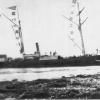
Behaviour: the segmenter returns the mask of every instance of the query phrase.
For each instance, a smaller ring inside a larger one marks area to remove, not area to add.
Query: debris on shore
[[[97,74],[93,75],[79,75],[75,76],[67,77],[64,76],[58,79],[39,79],[32,81],[18,81],[17,79],[10,81],[6,81],[0,82],[0,99],[14,98],[15,99],[100,99],[100,74]]]

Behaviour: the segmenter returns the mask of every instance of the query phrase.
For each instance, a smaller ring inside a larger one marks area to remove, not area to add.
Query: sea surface
[[[87,75],[87,74],[89,75],[96,74],[100,74],[100,66],[84,66],[86,67],[82,66],[84,67],[60,67],[56,68],[58,67],[48,68],[12,68],[8,69],[10,68],[4,69],[0,69],[0,81],[5,81],[9,80],[18,79],[20,81],[25,81],[23,80],[28,81],[39,79],[46,79],[59,78],[63,76],[69,77],[69,76],[81,74],[84,75],[84,74]]]

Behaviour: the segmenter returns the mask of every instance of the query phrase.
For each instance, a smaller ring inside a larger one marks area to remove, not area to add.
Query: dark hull
[[[0,62],[0,68],[41,68],[45,67],[43,68],[52,67],[76,67],[80,66],[78,67],[85,66],[91,66],[100,65],[100,60],[99,62],[100,56],[82,56],[78,57],[71,57],[64,59],[66,58],[60,58],[56,60],[43,60],[41,61],[37,59],[32,60],[34,59],[30,59],[24,60],[26,59],[22,60],[24,59],[18,59],[10,61],[4,62]]]

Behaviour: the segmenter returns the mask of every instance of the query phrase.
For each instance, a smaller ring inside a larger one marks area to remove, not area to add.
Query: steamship
[[[23,35],[22,37],[21,22],[19,16],[18,10],[17,6],[13,6],[7,8],[12,11],[12,13],[13,19],[11,19],[3,13],[2,14],[3,16],[9,20],[12,24],[12,28],[14,32],[20,48],[20,51],[19,49],[21,56],[22,54],[22,58],[15,58],[17,59],[10,58],[5,55],[0,55],[0,68],[33,68],[50,67],[60,67],[64,66],[65,67],[70,66],[74,67],[72,66],[87,66],[100,65],[100,55],[87,55],[85,51],[84,42],[82,32],[82,26],[85,22],[88,19],[86,18],[82,23],[81,20],[81,16],[80,16],[84,9],[84,8],[80,10],[79,3],[77,0],[73,0],[72,2],[73,6],[77,5],[78,13],[78,24],[77,24],[74,22],[73,22],[72,18],[68,18],[64,16],[63,17],[65,18],[73,24],[76,24],[78,28],[78,30],[80,34],[82,50],[82,56],[79,56],[75,57],[77,56],[67,57],[63,57],[59,55],[58,56],[56,52],[52,53],[54,54],[50,53],[50,55],[41,55],[41,53],[39,48],[39,44],[37,41],[36,46],[36,52],[33,53],[35,54],[26,54],[24,50]],[[76,43],[72,40],[71,38],[72,42]],[[17,14],[17,18],[15,17]],[[73,12],[70,13],[73,14]]]

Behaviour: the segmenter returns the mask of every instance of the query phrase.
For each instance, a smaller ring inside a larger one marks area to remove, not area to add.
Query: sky
[[[40,47],[41,54],[50,54],[50,50],[51,52],[55,52],[56,51],[58,55],[64,56],[81,55],[81,51],[80,50],[68,37],[69,31],[70,33],[70,27],[69,29],[70,22],[63,17],[62,15],[63,15],[69,18],[72,7],[72,0],[0,0],[0,13],[5,13],[8,17],[9,13],[7,8],[8,7],[15,5],[18,5],[19,15],[21,22],[25,51],[26,54],[31,54],[35,52],[36,50],[35,43],[38,42]],[[87,16],[88,18],[87,20],[82,27],[83,32],[83,36],[84,40],[85,48],[87,54],[95,54],[97,48],[100,49],[100,4],[100,0],[79,0],[80,2],[81,8],[84,7],[86,7],[85,8],[81,17],[83,21]],[[11,26],[12,24],[5,17],[1,15],[0,18],[0,54],[6,54],[11,57],[16,57],[20,56],[19,50],[18,47],[17,40],[15,39],[15,35],[13,31]],[[78,45],[80,45],[81,47],[80,34],[76,31],[75,31],[73,36]],[[77,31],[77,29],[75,26],[74,29],[75,27]]]

